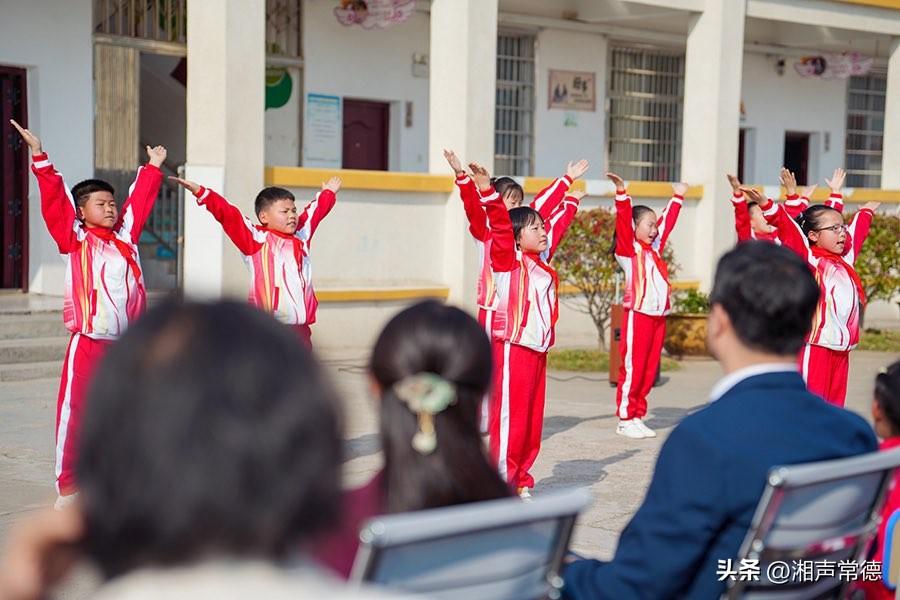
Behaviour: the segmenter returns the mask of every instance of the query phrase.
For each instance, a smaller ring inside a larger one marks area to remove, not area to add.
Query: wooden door
[[[16,131],[9,123],[9,119],[14,119],[27,128],[26,70],[22,69],[0,66],[0,129],[3,133],[0,148],[0,224],[0,288],[27,289],[29,149]]]
[[[351,169],[388,170],[389,103],[344,99],[343,104],[343,145],[342,168]]]

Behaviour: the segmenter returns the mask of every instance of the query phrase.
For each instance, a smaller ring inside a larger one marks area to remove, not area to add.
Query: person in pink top
[[[318,303],[313,288],[310,255],[311,241],[320,223],[334,207],[341,182],[339,178],[333,177],[322,184],[322,190],[298,213],[293,194],[288,190],[278,187],[268,187],[259,192],[255,201],[255,212],[260,224],[254,224],[237,208],[217,193],[194,182],[178,178],[173,179],[194,194],[198,205],[205,207],[222,226],[225,232],[242,254],[251,278],[249,302],[293,328],[307,347],[311,347],[311,326],[315,321]]]
[[[819,395],[832,404],[844,407],[849,369],[849,352],[858,344],[860,309],[866,302],[865,293],[860,279],[853,266],[868,234],[874,212],[881,203],[871,202],[863,206],[854,216],[849,226],[845,224],[841,211],[843,203],[841,193],[845,175],[843,169],[838,169],[830,181],[832,205],[813,205],[804,210],[796,220],[792,219],[783,205],[776,204],[753,188],[742,188],[752,200],[758,202],[768,222],[776,226],[781,243],[805,259],[820,287],[820,298],[807,341],[798,358],[800,369],[810,391]]]
[[[881,441],[879,449],[885,451],[900,448],[900,361],[896,361],[876,376],[872,413],[875,431]],[[892,514],[900,508],[900,472],[898,472],[890,485],[881,514],[881,521],[876,539],[873,544],[873,553],[869,560],[879,562],[884,561],[884,546],[888,522]],[[860,582],[859,587],[864,593],[867,600],[892,600],[895,596],[895,590],[888,589],[881,580]],[[896,556],[891,561],[897,561]]]
[[[63,317],[65,325],[72,335],[66,351],[57,401],[56,422],[56,485],[60,506],[77,491],[74,468],[78,436],[84,401],[91,376],[111,342],[119,337],[146,309],[146,294],[139,256],[139,238],[157,197],[162,180],[161,166],[168,155],[164,146],[146,147],[149,163],[140,168],[121,211],[117,208],[113,188],[108,182],[97,179],[84,180],[68,190],[61,174],[55,169],[37,136],[14,121],[10,121],[31,149],[33,163],[32,168],[40,189],[42,217],[66,265]]]

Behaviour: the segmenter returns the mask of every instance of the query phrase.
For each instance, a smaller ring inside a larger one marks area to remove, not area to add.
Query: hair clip
[[[412,446],[419,453],[425,455],[432,453],[437,447],[436,432],[434,426],[434,416],[456,402],[456,390],[453,384],[438,375],[428,372],[421,372],[414,375],[408,376],[394,384],[392,388],[395,395],[406,404],[410,411],[416,414],[418,421],[418,430],[412,440]]]

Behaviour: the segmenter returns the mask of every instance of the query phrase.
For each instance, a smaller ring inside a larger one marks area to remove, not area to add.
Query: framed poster
[[[342,142],[343,130],[341,97],[309,93],[306,100],[304,139],[304,155],[303,166],[308,167],[329,168],[340,169],[342,160]]]
[[[584,72],[557,70],[550,69],[549,76],[548,94],[549,96],[548,109],[556,109],[590,111],[595,111],[595,74],[591,72]]]

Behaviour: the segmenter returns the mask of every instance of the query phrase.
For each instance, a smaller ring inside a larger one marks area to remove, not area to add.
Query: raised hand
[[[199,192],[202,186],[195,182],[177,177],[169,176],[169,179],[175,182],[189,191],[196,196]]]
[[[617,192],[625,190],[625,182],[621,177],[616,174],[611,172],[607,172],[606,177],[611,180],[614,184]]]
[[[569,162],[566,169],[566,175],[573,180],[578,179],[586,173],[589,167],[589,163],[586,159],[582,159],[576,162]]]
[[[817,184],[813,184],[804,187],[801,194],[801,198],[807,198],[807,199],[811,198],[813,194],[817,188]]]
[[[33,155],[40,154],[42,153],[42,147],[40,139],[29,130],[24,128],[14,120],[10,118],[10,123],[16,128],[22,138],[30,148]]]
[[[761,206],[767,202],[767,198],[757,189],[745,186],[741,186],[740,189],[747,197],[751,201],[756,203]]]
[[[571,197],[578,201],[579,201],[586,195],[586,191],[574,190],[570,190],[566,195],[567,197]]]
[[[342,181],[339,177],[335,176],[326,181],[322,183],[322,190],[329,190],[336,194],[340,189],[342,185]]]
[[[673,191],[675,195],[678,195],[683,197],[689,188],[689,184],[682,182],[677,182],[672,184]]]
[[[491,187],[490,175],[486,168],[477,163],[473,162],[469,164],[470,171],[472,172],[473,179],[479,190],[485,191]]]
[[[459,176],[465,173],[460,160],[453,150],[444,149],[443,152],[444,156],[448,163],[457,175]]]
[[[880,207],[881,203],[881,202],[876,201],[872,201],[865,204],[860,208],[863,209],[868,209],[874,212]]]
[[[741,190],[741,183],[737,177],[737,176],[729,174],[725,174],[732,188],[734,194],[738,194]]]
[[[167,156],[167,151],[164,146],[158,145],[152,148],[148,145],[146,149],[149,159],[149,163],[158,168],[163,164]]]
[[[830,189],[833,194],[840,194],[844,184],[846,176],[846,172],[840,167],[834,170],[831,180],[825,180]]]
[[[780,171],[780,182],[785,188],[787,196],[791,196],[796,195],[796,189],[797,185],[796,181],[796,177],[794,173],[783,166]]]

